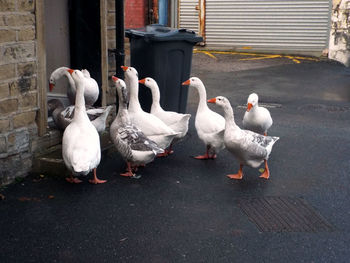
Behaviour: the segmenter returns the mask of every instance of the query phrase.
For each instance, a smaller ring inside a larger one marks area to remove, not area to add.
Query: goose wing
[[[153,151],[157,153],[162,153],[163,151],[155,142],[147,138],[142,131],[132,124],[128,125],[127,125],[119,127],[117,131],[117,135],[122,143],[126,145],[131,149],[129,150],[146,151]]]
[[[255,158],[263,159],[267,158],[271,150],[272,146],[279,138],[277,137],[266,136],[247,130],[241,130],[244,134],[242,145],[247,154],[252,157]]]

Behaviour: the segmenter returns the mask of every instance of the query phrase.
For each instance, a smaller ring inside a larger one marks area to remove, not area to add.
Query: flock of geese
[[[118,112],[109,129],[110,137],[116,149],[126,162],[127,170],[119,175],[138,178],[136,172],[138,168],[152,162],[154,158],[167,156],[173,153],[173,144],[182,140],[188,131],[190,115],[164,110],[160,104],[160,92],[156,81],[149,77],[139,80],[136,68],[123,66],[125,81],[114,76],[112,78],[118,94],[119,106]],[[269,112],[266,108],[258,106],[258,95],[254,93],[249,96],[247,102],[247,108],[243,120],[244,130],[237,126],[234,119],[234,112],[227,98],[220,96],[207,100],[206,89],[200,78],[192,77],[181,84],[196,88],[199,95],[199,101],[195,119],[195,127],[199,138],[206,146],[205,154],[193,157],[201,160],[214,159],[221,150],[225,148],[236,158],[240,165],[239,171],[235,174],[226,175],[232,179],[243,179],[243,166],[259,167],[264,162],[265,168],[260,177],[268,179],[270,174],[267,162],[273,146],[279,138],[266,135],[273,122]],[[65,165],[71,172],[71,176],[65,179],[72,184],[82,182],[75,176],[86,175],[93,170],[93,179],[89,180],[93,185],[107,182],[97,178],[96,169],[100,162],[101,156],[99,133],[105,130],[105,123],[111,107],[99,108],[92,108],[98,97],[99,93],[98,85],[87,70],[75,70],[64,67],[60,67],[51,74],[49,83],[51,92],[58,78],[66,76],[69,82],[69,87],[67,94],[72,105],[66,108],[56,99],[49,101],[49,110],[58,128],[64,130],[62,141],[62,154]],[[143,84],[151,90],[153,100],[150,113],[143,111],[139,101],[139,84]],[[219,105],[224,110],[224,117],[210,109],[207,103],[213,103]]]

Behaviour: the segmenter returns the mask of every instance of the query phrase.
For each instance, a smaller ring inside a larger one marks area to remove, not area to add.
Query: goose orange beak
[[[248,103],[247,106],[247,112],[249,112],[253,106],[251,103]]]
[[[129,68],[126,66],[121,66],[121,67],[125,73],[125,71]]]
[[[145,84],[146,78],[139,80],[139,83],[144,84]]]
[[[49,90],[51,93],[55,85],[51,83],[49,83]]]
[[[186,80],[186,81],[181,84],[183,85],[190,85],[190,79]]]
[[[75,71],[72,69],[67,69],[67,71],[71,74]]]
[[[118,80],[120,79],[114,76],[112,76],[112,80],[115,82]]]
[[[207,100],[208,103],[216,103],[216,98],[212,98],[212,99]]]

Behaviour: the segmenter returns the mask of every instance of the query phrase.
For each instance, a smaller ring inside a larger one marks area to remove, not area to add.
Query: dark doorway
[[[102,83],[101,60],[101,34],[100,11],[100,1],[92,0],[69,0],[69,9],[70,51],[71,67],[78,69],[88,69],[91,75],[97,82],[100,88]],[[95,106],[101,106],[102,91],[100,90],[100,94]]]

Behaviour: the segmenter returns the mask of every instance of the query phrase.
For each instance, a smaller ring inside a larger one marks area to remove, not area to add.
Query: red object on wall
[[[127,0],[123,3],[125,3],[125,28],[138,28],[143,27],[145,26],[148,19],[148,0]]]

